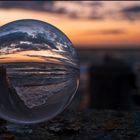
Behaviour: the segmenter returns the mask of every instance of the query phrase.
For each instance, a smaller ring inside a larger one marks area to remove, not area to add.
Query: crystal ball
[[[78,87],[79,81],[79,65],[77,57],[76,51],[73,45],[66,35],[61,31],[52,25],[42,21],[36,20],[17,20],[4,25],[0,29],[0,117],[8,121],[16,123],[27,124],[32,124],[41,122],[46,121],[52,118],[64,110],[70,102],[74,96]]]

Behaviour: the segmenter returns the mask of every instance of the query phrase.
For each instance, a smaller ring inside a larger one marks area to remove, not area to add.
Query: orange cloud
[[[31,62],[29,61],[36,62],[43,62],[52,61],[57,62],[55,61],[59,62],[61,62],[56,59],[57,58],[61,58],[66,59],[63,56],[54,52],[48,51],[50,50],[44,51],[45,50],[41,51],[35,51],[31,50],[33,51],[25,51],[8,54],[2,55],[0,57],[0,62]],[[44,58],[45,57],[47,58]]]

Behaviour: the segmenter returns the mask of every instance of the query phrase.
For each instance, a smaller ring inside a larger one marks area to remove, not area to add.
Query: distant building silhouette
[[[136,88],[136,78],[131,66],[130,66],[122,61],[123,60],[111,58],[109,55],[106,55],[102,64],[92,65],[90,68],[90,106],[91,108],[102,109],[114,109],[121,110],[126,109],[131,109],[131,100],[132,102],[131,95],[132,89]]]

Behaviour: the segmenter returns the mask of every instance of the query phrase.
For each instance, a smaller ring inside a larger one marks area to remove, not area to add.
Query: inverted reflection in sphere
[[[36,123],[44,121],[49,119],[53,117],[62,111],[68,104],[71,100],[75,93],[77,89],[79,81],[79,69],[77,57],[75,50],[72,44],[68,38],[59,30],[53,26],[47,23],[41,21],[33,20],[20,20],[18,21],[12,22],[5,25],[0,28],[0,117],[13,122],[22,123]]]

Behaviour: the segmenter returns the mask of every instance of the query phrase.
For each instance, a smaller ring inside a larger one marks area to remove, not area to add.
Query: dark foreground
[[[87,140],[91,139],[96,140],[139,140],[140,138],[140,111],[134,111],[130,112],[124,111],[113,111],[107,110],[103,111],[91,110],[85,110],[81,112],[80,112],[65,111],[60,115],[56,117],[50,121],[46,123],[43,123],[33,126],[30,128],[23,130],[25,132],[12,132],[6,128],[6,127],[8,123],[2,120],[0,122],[1,126],[0,127],[0,140],[30,140],[34,139],[45,140]]]

